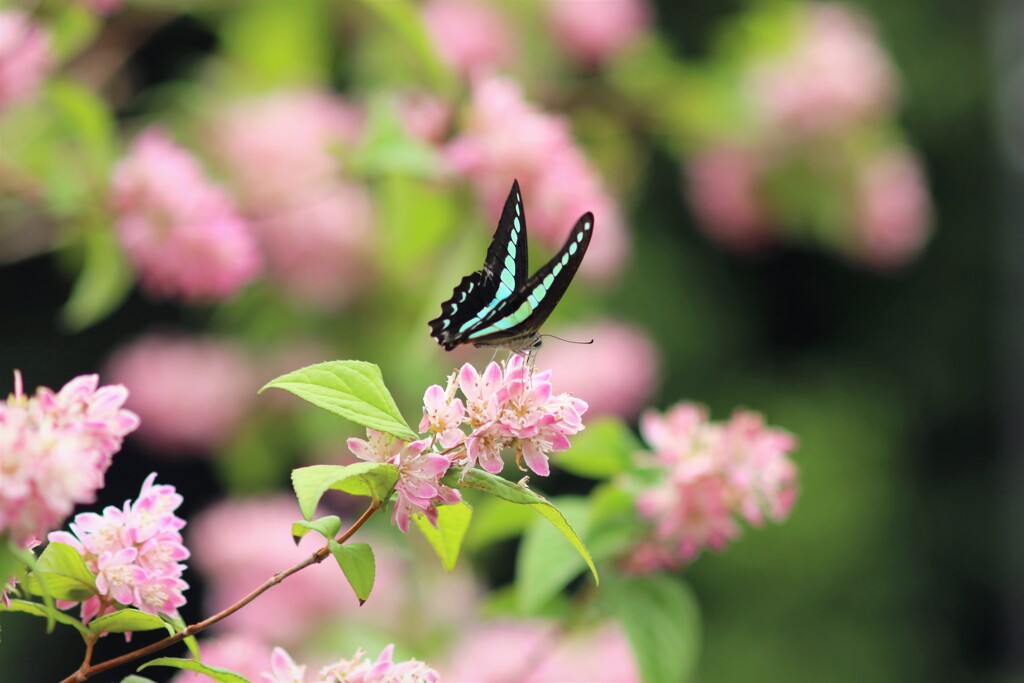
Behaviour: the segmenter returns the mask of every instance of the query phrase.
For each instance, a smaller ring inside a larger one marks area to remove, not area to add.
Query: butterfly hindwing
[[[514,181],[486,255],[483,268],[463,278],[459,285],[454,289],[452,297],[442,304],[440,317],[430,321],[431,335],[448,350],[464,342],[466,332],[490,318],[497,307],[526,284],[528,272],[527,239],[525,214],[518,182]]]
[[[514,349],[528,348],[536,338],[539,329],[549,316],[565,292],[579,267],[592,237],[594,219],[589,211],[578,220],[561,250],[510,297],[501,301],[485,319],[467,329],[466,340],[478,345],[502,346]]]

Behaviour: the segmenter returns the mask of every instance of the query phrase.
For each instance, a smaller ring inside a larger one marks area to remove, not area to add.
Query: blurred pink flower
[[[274,574],[307,557],[324,543],[317,534],[309,534],[296,546],[291,537],[291,524],[302,517],[293,496],[282,496],[222,502],[199,514],[193,523],[188,542],[194,553],[193,565],[202,572],[208,583],[206,611],[212,613],[229,606]],[[224,625],[233,631],[288,646],[300,643],[331,619],[359,618],[362,623],[394,623],[408,597],[404,592],[400,566],[391,552],[376,545],[376,578],[372,595],[362,608],[333,560],[308,567],[292,576],[231,617]]]
[[[113,178],[113,203],[117,215],[116,230],[122,246],[138,273],[143,287],[154,295],[194,300],[221,299],[230,296],[257,275],[261,262],[249,225],[239,216],[226,193],[209,183],[197,161],[184,149],[176,145],[159,129],[151,127],[135,138],[126,156],[116,167]]]
[[[796,448],[796,439],[785,431],[766,427],[760,414],[737,410],[727,423],[711,423],[704,408],[683,402],[662,415],[649,410],[641,418],[641,432],[655,453],[638,455],[641,464],[660,472],[661,479],[653,485],[646,484],[637,497],[637,510],[651,525],[650,536],[640,542],[627,564],[632,571],[649,572],[664,569],[674,570],[694,559],[704,549],[721,550],[741,532],[737,518],[758,526],[768,518],[781,522],[788,516],[797,496],[797,469],[787,455]]]
[[[627,419],[635,417],[652,393],[657,383],[659,363],[657,349],[645,331],[635,326],[609,319],[591,324],[558,329],[555,333],[560,337],[575,341],[595,340],[592,345],[581,346],[568,344],[555,339],[546,342],[537,360],[539,366],[550,370],[558,379],[559,387],[574,395],[585,398],[589,407],[587,413],[591,418],[606,415],[616,415]]]
[[[707,149],[690,158],[686,167],[688,180],[687,195],[700,227],[713,239],[734,249],[749,251],[762,247],[772,240],[769,211],[759,193],[759,185],[766,161],[755,152],[734,147],[719,146]]]
[[[451,124],[454,112],[451,105],[441,98],[424,91],[411,91],[399,96],[399,110],[403,124],[408,133],[423,141],[431,143],[439,143],[445,138]]]
[[[524,100],[519,87],[513,80],[492,77],[475,80],[472,88],[470,108],[461,134],[446,147],[446,155],[451,169],[472,182],[488,215],[499,216],[513,178],[518,179],[523,194],[530,233],[552,248],[560,248],[578,218],[587,210],[595,214],[594,236],[580,271],[586,277],[600,279],[612,276],[621,268],[628,254],[629,244],[617,203],[605,190],[598,176],[572,138],[568,120],[542,112]]]
[[[0,533],[9,533],[18,545],[27,546],[61,525],[77,503],[94,503],[96,491],[104,485],[105,474],[110,465],[113,454],[120,450],[123,438],[139,426],[139,418],[133,413],[121,408],[129,394],[123,385],[98,386],[98,375],[83,375],[71,380],[58,393],[41,386],[31,398],[23,394],[21,376],[15,371],[15,391],[0,407]]]
[[[40,84],[54,66],[55,59],[51,49],[51,37],[47,30],[32,20],[28,14],[19,9],[0,10],[0,110],[13,103],[30,99],[35,95]]]
[[[916,158],[908,152],[896,150],[884,153],[873,159],[862,169],[858,180],[856,221],[858,250],[868,263],[880,268],[891,268],[905,264],[918,254],[928,236],[931,219],[931,204],[923,172]]]
[[[438,674],[426,664],[415,659],[398,662],[393,661],[394,644],[389,644],[383,650],[376,660],[364,659],[365,651],[360,648],[351,659],[342,659],[323,668],[318,675],[310,679],[306,677],[306,666],[296,664],[289,654],[282,648],[275,648],[272,654],[270,673],[263,673],[263,680],[269,683],[305,683],[310,680],[322,683],[435,683],[440,681]]]
[[[151,614],[177,615],[177,608],[186,603],[183,593],[189,586],[181,577],[190,551],[183,545],[180,529],[185,526],[185,521],[173,514],[184,500],[171,485],[155,485],[156,473],[151,473],[143,483],[139,496],[135,501],[126,501],[123,508],[108,506],[101,515],[94,513],[80,513],[70,525],[71,532],[55,531],[49,534],[48,541],[68,544],[80,552],[88,568],[95,574],[98,594],[81,603],[82,619],[86,621],[125,606],[132,606]],[[79,603],[71,601],[57,601],[59,608],[64,609]]]
[[[243,676],[253,683],[260,681],[262,672],[267,671],[267,664],[271,658],[271,648],[253,636],[236,633],[200,640],[203,664],[229,669]],[[211,679],[205,675],[183,670],[171,679],[172,683],[208,683]]]
[[[777,57],[758,65],[752,72],[752,91],[759,109],[770,126],[783,133],[814,134],[830,132],[884,115],[894,105],[897,94],[896,76],[890,61],[879,45],[872,26],[862,13],[848,5],[836,3],[811,3],[806,6],[793,44]]]
[[[631,648],[620,628],[610,623],[591,630],[561,634],[557,624],[538,621],[484,623],[465,630],[463,639],[453,650],[453,658],[448,667],[440,667],[445,680],[485,683],[502,683],[513,680],[522,683],[639,683],[640,677]]]
[[[338,155],[357,143],[362,131],[362,113],[330,94],[316,91],[288,91],[232,105],[213,121],[207,132],[208,145],[237,190],[263,248],[269,276],[295,300],[330,310],[351,302],[371,272],[375,214],[370,194],[366,186],[343,178]]]
[[[133,390],[128,404],[144,419],[138,437],[155,449],[170,453],[204,453],[214,449],[232,435],[240,425],[255,398],[258,385],[254,368],[242,349],[231,341],[208,338],[193,338],[151,334],[140,338],[117,350],[109,361],[109,374]]]
[[[258,213],[302,205],[337,178],[340,168],[336,153],[359,140],[363,126],[362,112],[330,93],[313,90],[277,91],[262,97],[235,102],[219,112],[206,129],[206,144],[214,157],[224,168],[238,192],[241,202],[248,210]]]
[[[557,44],[565,49],[575,58],[585,63],[596,64],[606,60],[633,42],[647,29],[651,22],[651,10],[646,0],[547,0],[546,5],[547,18],[555,34]]]
[[[510,22],[496,4],[471,0],[429,0],[422,8],[423,21],[438,53],[444,61],[464,75],[489,71],[496,67],[509,65],[516,52],[513,37],[510,32]]]

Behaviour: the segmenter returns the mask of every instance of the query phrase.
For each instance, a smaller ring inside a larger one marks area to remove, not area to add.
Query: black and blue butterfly
[[[482,269],[464,277],[454,290],[451,298],[442,304],[440,317],[430,321],[431,335],[448,351],[462,344],[471,343],[478,347],[487,346],[504,348],[517,352],[524,352],[540,345],[539,330],[564,294],[579,267],[592,237],[594,219],[590,212],[583,214],[575,224],[566,243],[552,259],[532,276],[528,278],[527,233],[526,218],[518,182],[514,181],[487,253]]]

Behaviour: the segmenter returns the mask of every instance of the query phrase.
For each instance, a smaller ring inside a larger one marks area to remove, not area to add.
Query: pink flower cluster
[[[173,143],[163,131],[151,127],[135,138],[126,156],[115,169],[113,180],[113,203],[117,215],[116,230],[122,246],[138,273],[142,286],[153,295],[195,301],[223,299],[233,294],[258,274],[262,263],[249,224],[240,217],[227,194],[207,180],[200,165],[187,151]]]
[[[582,416],[588,408],[587,402],[566,393],[554,394],[550,380],[551,371],[535,372],[527,368],[523,356],[513,355],[501,369],[497,363],[491,362],[481,376],[472,365],[464,364],[457,376],[449,378],[447,391],[442,393],[437,385],[429,388],[424,398],[424,418],[419,428],[439,435],[459,423],[452,419],[458,415],[461,405],[459,399],[452,400],[457,382],[466,400],[464,422],[472,429],[465,439],[465,467],[479,466],[488,472],[497,473],[504,467],[500,452],[508,447],[515,451],[517,464],[524,461],[531,470],[542,477],[549,474],[548,453],[569,449],[569,437],[583,430]]]
[[[434,384],[426,390],[419,432],[431,435],[427,438],[408,443],[372,429],[367,429],[368,439],[348,439],[349,450],[362,460],[395,464],[399,471],[393,521],[403,531],[407,530],[412,515],[420,513],[436,526],[437,506],[461,501],[460,491],[441,484],[440,480],[452,466],[459,465],[467,469],[477,465],[491,473],[501,472],[504,465],[501,455],[505,448],[513,449],[518,464],[523,462],[539,476],[549,475],[548,453],[569,449],[569,437],[584,429],[581,415],[588,409],[585,402],[568,394],[554,394],[550,380],[551,371],[535,372],[527,368],[523,357],[515,354],[502,367],[492,361],[481,375],[470,363],[449,377],[446,389]],[[455,397],[460,389],[465,399]]]
[[[651,23],[651,8],[646,0],[547,0],[545,7],[548,21],[555,35],[557,44],[578,60],[587,64],[598,64],[612,57],[638,39]]]
[[[516,83],[503,77],[478,78],[472,85],[470,108],[460,135],[449,144],[445,152],[449,164],[454,172],[470,180],[486,210],[495,217],[499,214],[507,195],[510,178],[517,178],[523,191],[530,234],[536,235],[551,248],[560,247],[581,214],[593,211],[598,225],[580,272],[592,278],[609,277],[618,271],[625,261],[628,249],[628,240],[617,203],[605,190],[597,174],[573,140],[568,120],[541,111],[526,101]]]
[[[376,430],[367,429],[368,440],[352,438],[348,440],[349,449],[359,458],[366,461],[388,463],[395,465],[399,472],[399,479],[395,487],[396,494],[392,520],[403,532],[407,531],[413,514],[421,513],[436,526],[438,516],[437,505],[458,503],[462,499],[459,491],[439,482],[451,465],[450,458],[429,448],[430,440],[419,440],[408,443]]]
[[[363,112],[331,93],[313,90],[282,91],[226,106],[211,122],[206,131],[206,144],[239,195],[245,213],[250,219],[264,254],[269,278],[295,301],[333,311],[354,299],[370,274],[374,242],[375,211],[368,187],[344,176],[339,155],[359,142],[363,129]]]
[[[133,389],[128,405],[143,418],[138,437],[155,449],[169,453],[208,453],[229,438],[241,424],[258,388],[254,367],[242,348],[227,339],[179,337],[153,334],[144,336],[117,350],[108,363],[110,376]]]
[[[473,0],[431,0],[421,7],[423,22],[441,58],[452,67],[464,75],[470,75],[509,65],[516,52],[515,42],[509,28],[510,22],[497,5]]]
[[[31,19],[29,15],[19,10],[14,9],[0,11],[0,110],[13,103],[31,99],[37,91],[41,82],[53,66],[55,60],[51,47],[51,38],[49,32]]]
[[[579,682],[594,683],[638,683],[641,679],[634,653],[621,626],[613,622],[600,624],[595,628],[566,630],[553,621],[532,619],[515,621],[494,621],[471,624],[470,628],[464,628],[460,640],[452,650],[451,662],[441,669],[447,679],[454,681],[472,681],[476,683],[506,683],[513,680],[519,683]]]
[[[872,26],[864,17],[847,5],[831,3],[810,3],[804,10],[796,36],[790,47],[778,56],[757,65],[751,73],[751,89],[757,109],[769,127],[784,135],[812,135],[835,131],[885,116],[895,104],[897,90],[896,75],[889,60],[880,47]]]
[[[649,411],[642,416],[641,433],[655,452],[639,454],[643,464],[651,466],[657,474],[658,481],[640,492],[637,499],[638,513],[651,524],[650,535],[635,548],[628,564],[633,571],[644,572],[677,568],[694,559],[702,549],[721,550],[740,533],[738,518],[759,526],[768,518],[779,522],[787,517],[797,497],[797,469],[788,456],[796,447],[796,439],[787,432],[767,427],[759,413],[738,410],[727,423],[711,423],[704,408],[683,402],[663,415]]]
[[[896,268],[915,257],[928,237],[931,215],[930,201],[920,163],[910,152],[890,142],[891,134],[877,135],[872,128],[889,128],[897,101],[897,75],[867,18],[846,4],[812,3],[793,9],[790,42],[781,49],[746,63],[740,98],[751,105],[749,130],[713,134],[715,139],[687,161],[688,198],[701,227],[716,241],[740,250],[753,250],[789,235],[802,242],[817,241],[873,268]],[[774,187],[793,187],[797,181],[808,188],[803,194],[775,192]],[[821,207],[822,197],[836,205],[825,213]]]
[[[0,407],[0,534],[9,533],[17,544],[25,546],[61,525],[77,504],[93,502],[114,454],[121,448],[123,438],[139,426],[139,417],[122,407],[129,393],[120,385],[99,386],[98,375],[83,375],[71,380],[58,392],[40,386],[33,397],[23,395],[20,373],[15,372],[15,392]]]
[[[435,683],[441,680],[439,674],[425,663],[414,659],[395,663],[393,659],[394,644],[389,644],[383,650],[375,662],[365,658],[365,650],[359,649],[351,659],[344,659],[323,668],[314,680],[320,683]],[[263,680],[269,683],[306,683],[306,666],[297,664],[283,648],[275,648],[271,657],[271,672],[263,674]]]
[[[181,577],[185,567],[181,562],[189,557],[189,552],[182,542],[180,531],[186,521],[173,514],[184,500],[171,485],[155,485],[156,472],[146,477],[137,500],[125,502],[123,508],[107,506],[102,513],[79,513],[70,525],[71,532],[57,531],[49,533],[48,540],[70,545],[80,552],[88,568],[95,574],[98,594],[81,603],[81,617],[85,621],[125,606],[132,606],[151,614],[177,615],[177,608],[186,603],[183,593],[189,586]],[[58,607],[65,609],[78,603],[58,601]]]

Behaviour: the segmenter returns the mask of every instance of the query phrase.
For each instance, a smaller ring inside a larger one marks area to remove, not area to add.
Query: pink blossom
[[[894,105],[897,89],[896,78],[892,65],[878,44],[873,28],[862,14],[848,5],[836,3],[812,3],[805,6],[791,46],[777,57],[759,65],[752,73],[753,93],[757,106],[768,124],[781,132],[811,135],[832,132],[861,122],[879,118]]]
[[[256,638],[242,633],[232,633],[210,639],[200,640],[203,664],[229,669],[254,682],[259,681],[262,673],[266,670],[266,662],[271,661],[271,648]],[[172,683],[209,683],[209,677],[188,671],[182,671],[172,679]]]
[[[458,491],[439,482],[451,465],[449,458],[429,449],[430,440],[422,440],[408,443],[372,429],[367,429],[368,441],[353,438],[348,440],[349,449],[361,459],[373,462],[386,462],[395,465],[399,474],[399,479],[395,487],[396,494],[392,520],[404,533],[408,530],[410,520],[414,514],[423,514],[435,527],[437,522],[437,505],[457,503],[462,499]]]
[[[686,166],[688,181],[687,195],[700,227],[713,239],[737,250],[748,251],[760,248],[774,238],[770,227],[771,217],[760,187],[766,163],[754,151],[728,146],[718,146],[704,150],[690,159]]]
[[[291,536],[291,524],[302,517],[294,497],[282,496],[223,501],[200,513],[191,526],[189,544],[195,555],[193,563],[207,581],[205,612],[213,613],[231,605],[274,574],[306,558],[323,545],[323,539],[310,533],[296,546]],[[382,551],[376,543],[376,581],[370,600],[361,607],[353,592],[345,583],[336,563],[326,562],[307,567],[235,614],[226,625],[235,632],[269,642],[291,645],[300,643],[331,620],[358,617],[361,624],[392,624],[409,598],[400,579],[401,567],[393,553]]]
[[[874,158],[861,170],[857,190],[857,210],[856,219],[858,248],[867,262],[880,268],[891,268],[907,263],[919,252],[928,236],[931,218],[931,205],[922,170],[916,158],[906,151],[891,151]]]
[[[468,75],[509,65],[516,51],[513,38],[509,30],[510,21],[496,5],[472,0],[431,0],[422,7],[423,21],[438,53],[444,61],[462,73]]]
[[[677,568],[692,560],[704,549],[721,550],[740,534],[739,518],[758,526],[767,517],[780,522],[787,517],[796,499],[798,471],[787,455],[796,448],[796,439],[784,431],[766,427],[761,416],[754,412],[736,411],[725,424],[709,422],[704,408],[683,402],[662,415],[650,410],[641,417],[641,432],[654,453],[640,455],[641,463],[652,468],[658,477],[657,483],[644,485],[635,502],[639,515],[650,523],[650,534],[639,542],[628,562],[630,570],[644,572]]]
[[[222,339],[151,334],[140,338],[117,350],[108,363],[110,375],[133,389],[129,404],[144,420],[138,436],[156,450],[168,453],[207,453],[225,442],[240,426],[255,398],[258,383],[252,363],[236,343]]]
[[[482,375],[471,365],[465,364],[459,372],[459,385],[466,399],[469,433],[465,441],[466,449],[452,454],[453,459],[464,458],[466,468],[479,464],[486,471],[497,473],[503,468],[501,453],[504,448],[513,448],[518,462],[525,461],[528,467],[541,476],[548,475],[547,453],[569,449],[568,437],[583,429],[581,416],[587,409],[587,403],[568,394],[555,395],[550,380],[551,372],[536,373],[526,368],[523,357],[515,354],[502,367],[492,361]]]
[[[454,656],[448,667],[441,668],[446,680],[491,683],[514,681],[521,683],[545,683],[553,681],[564,683],[639,683],[641,679],[632,650],[621,628],[611,623],[563,634],[557,624],[534,620],[532,621],[483,623],[464,630],[464,637],[453,650]]]
[[[23,394],[20,374],[15,372],[15,392],[4,403],[0,403],[0,476],[4,480],[0,492],[0,532],[9,532],[15,543],[24,546],[62,524],[76,504],[95,502],[95,491],[103,486],[105,474],[113,455],[120,449],[123,438],[139,426],[139,417],[122,407],[129,393],[122,385],[99,386],[98,375],[83,375],[71,380],[57,393],[40,386],[32,398]]]
[[[151,614],[177,615],[177,608],[185,604],[184,592],[189,586],[181,577],[185,568],[183,561],[189,557],[188,549],[183,544],[180,532],[186,522],[174,514],[183,500],[172,486],[155,484],[156,473],[151,473],[144,482],[137,500],[125,502],[123,508],[108,506],[101,515],[94,513],[79,513],[70,527],[72,533],[57,531],[49,534],[49,541],[64,543],[75,548],[81,553],[87,567],[95,574],[98,594],[81,603],[82,620],[86,621],[124,606],[132,606]],[[58,600],[58,606],[66,608],[77,603]]]
[[[47,30],[32,20],[28,14],[20,10],[13,9],[0,11],[0,110],[13,103],[31,99],[36,93],[41,83],[53,67],[55,61],[51,46],[51,37]]]
[[[439,442],[443,448],[451,448],[464,441],[464,434],[459,427],[465,418],[465,409],[461,400],[453,397],[456,386],[455,373],[449,379],[447,391],[438,385],[433,385],[426,390],[424,397],[423,417],[418,428],[420,433],[428,432],[437,435]]]
[[[143,287],[156,296],[176,297],[191,301],[223,299],[235,293],[259,273],[261,261],[249,224],[239,216],[227,194],[209,182],[195,159],[184,149],[174,144],[164,132],[156,128],[149,128],[134,139],[126,157],[116,167],[113,178],[113,203],[117,214],[116,229],[123,248],[139,275]]]
[[[557,44],[568,51],[573,57],[587,64],[595,64],[605,61],[633,43],[651,24],[651,10],[646,0],[546,0],[547,19],[555,35]]]
[[[344,177],[339,153],[357,144],[362,133],[362,113],[335,96],[320,91],[283,91],[258,99],[238,103],[224,109],[207,129],[208,145],[242,199],[246,215],[250,217],[264,253],[269,277],[296,302],[331,310],[353,301],[372,272],[375,210],[367,187]]]
[[[561,338],[577,341],[595,340],[593,344],[582,346],[564,343],[557,340],[546,341],[542,352],[538,357],[538,364],[551,370],[561,388],[574,395],[586,397],[589,416],[616,415],[627,419],[635,417],[656,386],[659,366],[657,350],[647,333],[640,328],[620,321],[608,319],[594,323],[559,329],[554,333]]]
[[[376,661],[365,659],[365,650],[359,649],[351,659],[342,659],[323,668],[314,680],[323,683],[435,683],[440,680],[439,675],[426,664],[413,659],[397,663],[393,661],[394,644],[389,644],[383,650]],[[281,648],[275,648],[271,658],[271,671],[263,674],[263,680],[269,683],[305,683],[306,666],[296,664],[288,653]]]
[[[561,247],[578,218],[586,211],[594,212],[596,225],[593,239],[580,271],[585,276],[599,280],[614,275],[625,262],[630,247],[618,205],[605,189],[599,177],[573,140],[567,119],[545,113],[525,101],[518,85],[509,79],[490,77],[477,79],[472,85],[470,106],[465,125],[458,137],[447,146],[445,153],[452,171],[470,180],[488,214],[497,217],[506,198],[511,179],[518,179],[524,196],[530,232],[552,249]]]

